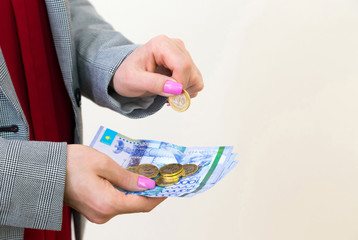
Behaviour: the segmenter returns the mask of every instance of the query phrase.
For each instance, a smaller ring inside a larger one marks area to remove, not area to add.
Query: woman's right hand
[[[155,188],[155,182],[152,180],[131,172],[123,168],[106,155],[90,147],[82,145],[68,145],[67,156],[67,171],[65,188],[64,203],[81,213],[90,221],[96,223],[101,224],[106,222],[116,215],[129,213],[144,212],[149,212],[167,198],[152,198],[136,195],[126,194],[116,189],[113,185],[129,191],[142,191]]]

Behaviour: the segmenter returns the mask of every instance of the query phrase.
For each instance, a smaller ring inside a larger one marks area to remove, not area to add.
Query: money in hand
[[[229,146],[209,147],[186,147],[164,142],[149,140],[135,140],[122,135],[110,129],[101,126],[99,129],[90,146],[106,154],[114,160],[121,166],[133,172],[150,178],[155,179],[157,185],[154,189],[141,192],[127,192],[130,194],[134,194],[152,197],[190,197],[207,190],[215,185],[237,165],[238,161],[235,160],[236,154],[232,153],[233,147]]]

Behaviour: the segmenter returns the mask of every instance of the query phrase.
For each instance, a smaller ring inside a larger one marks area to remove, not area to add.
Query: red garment
[[[74,116],[72,106],[63,81],[54,45],[45,4],[42,0],[0,0],[0,31],[1,35],[0,40],[1,47],[14,87],[29,125],[30,136],[30,140],[61,142],[73,143]],[[49,240],[66,240],[71,239],[71,215],[70,208],[64,205],[63,214],[62,231],[58,231],[25,229],[24,239]]]

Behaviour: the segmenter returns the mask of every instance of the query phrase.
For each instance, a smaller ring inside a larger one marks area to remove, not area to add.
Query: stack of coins
[[[162,167],[161,167],[159,171],[161,176],[156,179],[155,181],[157,186],[161,186],[164,187],[173,185],[178,182],[183,172],[183,166],[180,164],[168,164]]]
[[[186,164],[182,165],[177,163],[173,164],[168,164],[164,166],[159,169],[154,165],[150,164],[142,164],[136,167],[130,167],[126,169],[130,171],[155,180],[157,186],[165,187],[170,186],[175,184],[179,181],[181,177],[187,177],[195,174],[199,169],[197,165],[193,164]]]

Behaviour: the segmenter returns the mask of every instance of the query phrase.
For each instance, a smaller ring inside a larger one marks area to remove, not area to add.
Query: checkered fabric
[[[0,132],[0,240],[8,240],[23,239],[23,228],[33,228],[57,230],[61,229],[63,200],[66,168],[67,147],[66,143],[61,143],[29,141],[28,125],[10,78],[2,53],[0,48],[0,128],[5,126],[18,125],[18,132]],[[167,100],[159,96],[144,99],[138,98],[126,98],[118,95],[108,86],[114,73],[122,61],[137,47],[116,31],[98,15],[90,3],[86,0],[45,0],[56,50],[65,85],[73,105],[76,120],[75,137],[75,143],[82,143],[82,126],[79,100],[76,94],[80,92],[85,96],[102,106],[106,107],[132,118],[138,118],[150,115],[159,110]],[[82,239],[83,220],[80,214],[74,213],[76,239]]]

